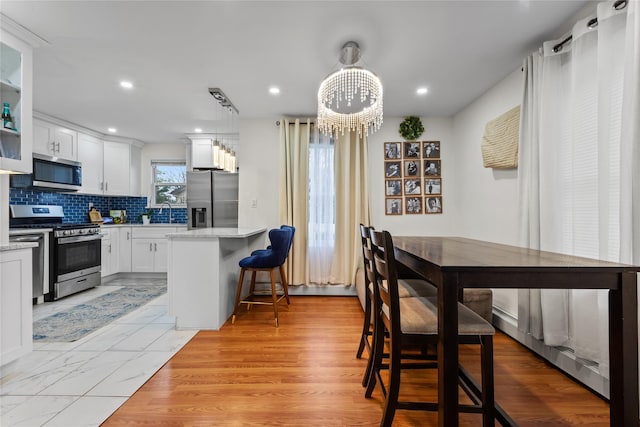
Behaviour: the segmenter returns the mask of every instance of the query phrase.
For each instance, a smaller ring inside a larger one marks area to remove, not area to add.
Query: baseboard
[[[495,327],[522,344],[577,381],[581,383],[605,399],[609,399],[609,380],[601,375],[598,371],[597,364],[582,359],[576,358],[572,351],[568,349],[562,349],[545,345],[544,343],[528,334],[524,333],[517,328],[517,319],[505,312],[494,306],[493,313],[493,323]]]
[[[150,278],[154,279],[159,278],[167,278],[167,273],[160,273],[146,272],[142,273],[124,272],[120,272],[107,276],[101,278],[101,283],[106,284],[116,279],[127,278]]]
[[[297,286],[289,286],[289,295],[301,295],[324,296],[357,296],[355,286],[335,285],[301,285]]]

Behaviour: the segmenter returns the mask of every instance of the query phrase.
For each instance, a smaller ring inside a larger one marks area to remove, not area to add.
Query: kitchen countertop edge
[[[188,224],[180,223],[154,223],[150,224],[128,223],[123,224],[98,224],[102,227],[109,228],[133,227],[155,228],[164,227],[169,227],[186,228]]]
[[[267,230],[265,227],[251,228],[224,228],[207,228],[195,229],[183,232],[171,233],[166,236],[170,239],[205,239],[228,238],[244,238],[265,232]]]
[[[36,247],[38,246],[38,244],[34,242],[11,242],[7,244],[1,244],[0,247],[0,252],[12,251],[17,250],[26,249]]]

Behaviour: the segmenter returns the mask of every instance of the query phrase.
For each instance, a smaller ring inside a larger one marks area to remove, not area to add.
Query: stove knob
[[[63,230],[62,233],[63,237],[64,236],[70,235],[70,230]]]

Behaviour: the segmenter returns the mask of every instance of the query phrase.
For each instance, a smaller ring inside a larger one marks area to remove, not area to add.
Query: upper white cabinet
[[[81,192],[91,194],[103,194],[104,190],[103,171],[103,142],[99,139],[93,136],[80,133],[78,135],[78,160],[82,165],[82,185]]]
[[[191,143],[191,168],[217,168],[217,145],[211,137],[190,137]]]
[[[128,195],[130,191],[130,164],[131,160],[130,153],[130,144],[106,141],[104,143],[104,172],[105,194],[110,195]]]
[[[131,177],[133,170],[139,175],[140,166],[133,167],[131,154],[133,150],[141,151],[126,143],[107,141],[103,141],[93,136],[82,133],[78,133],[78,161],[82,162],[83,179],[81,193],[111,195],[139,195],[139,176],[137,182],[137,192],[132,192]],[[140,161],[139,153],[136,157],[136,161]]]
[[[141,174],[142,176],[142,152],[141,148],[135,145],[131,145],[130,150],[131,155],[130,170],[130,188],[129,195],[134,196],[142,196]]]
[[[72,160],[78,160],[78,133],[74,130],[51,123],[38,119],[34,119],[33,124],[33,151],[38,153],[57,157]]]
[[[24,32],[29,32],[2,15],[0,15],[1,22],[0,27],[0,109],[7,103],[14,123],[4,126],[4,121],[0,119],[0,171],[9,171],[30,173],[32,169],[32,45],[23,40],[30,40]],[[14,29],[17,33],[13,33]]]

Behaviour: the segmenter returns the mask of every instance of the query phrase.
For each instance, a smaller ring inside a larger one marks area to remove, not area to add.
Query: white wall
[[[239,227],[246,227],[260,226],[270,228],[279,227],[278,205],[279,201],[279,177],[280,173],[279,128],[274,120],[240,120],[240,141],[236,153],[239,170]],[[252,207],[252,201],[256,201],[256,208]]]
[[[486,122],[520,104],[522,72],[518,69],[467,107],[453,118],[439,118],[421,117],[426,130],[419,140],[436,140],[441,142],[443,214],[429,215],[384,215],[384,142],[402,141],[397,129],[403,118],[385,117],[383,128],[370,136],[368,142],[369,187],[372,225],[398,235],[453,235],[509,244],[518,244],[517,191],[517,170],[498,171],[483,168],[480,145]],[[280,168],[279,149],[279,129],[273,120],[240,120],[240,144],[237,152],[240,176],[240,193],[239,226],[264,226],[268,228],[279,226],[278,213],[278,188]],[[517,315],[517,293],[513,290],[494,290],[494,304],[516,318]],[[256,200],[257,208],[251,208],[251,200]]]
[[[145,144],[142,149],[141,156],[141,194],[151,200],[152,191],[151,186],[152,179],[151,160],[169,160],[186,161],[186,145],[183,143],[175,143],[173,144]]]
[[[384,229],[395,235],[458,235],[455,220],[456,205],[452,182],[458,172],[453,147],[455,143],[453,137],[452,120],[448,118],[421,118],[425,131],[419,140],[424,140],[441,141],[442,176],[442,190],[443,214],[399,215],[385,215],[384,156],[384,142],[404,141],[398,132],[399,125],[404,118],[390,117],[385,117],[383,126],[380,130],[370,136],[368,140],[368,163],[371,224],[378,229]]]
[[[519,245],[518,210],[517,169],[507,170],[483,168],[480,146],[485,124],[503,113],[520,104],[522,89],[522,73],[519,68],[480,97],[453,118],[453,138],[455,142],[452,146],[455,174],[453,181],[454,187],[449,190],[455,194],[457,222],[457,234],[466,237],[514,245]],[[494,305],[512,316],[517,318],[517,290],[494,290]]]

